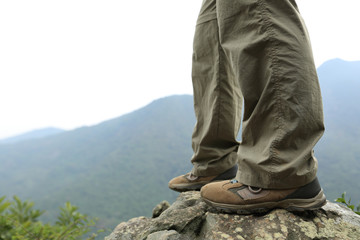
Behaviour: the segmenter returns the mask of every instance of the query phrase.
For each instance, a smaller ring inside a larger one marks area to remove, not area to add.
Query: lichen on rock
[[[348,209],[338,204],[328,202],[322,209],[315,211],[310,211],[293,213],[282,209],[275,209],[265,214],[247,215],[228,214],[220,213],[208,206],[201,200],[199,192],[186,192],[180,194],[177,200],[168,208],[160,213],[159,217],[153,218],[139,217],[119,224],[114,230],[112,234],[105,238],[105,240],[185,240],[198,240],[202,239],[211,240],[228,240],[267,239],[272,240],[289,239],[293,240],[314,239],[337,239],[341,240],[352,239],[360,240],[360,216],[355,214]]]

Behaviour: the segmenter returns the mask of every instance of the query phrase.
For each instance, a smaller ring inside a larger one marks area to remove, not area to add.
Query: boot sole
[[[207,204],[211,206],[220,211],[227,213],[248,214],[261,213],[265,213],[276,208],[284,209],[291,212],[301,212],[311,210],[316,210],[320,208],[326,204],[326,198],[322,190],[318,194],[318,195],[313,198],[305,199],[288,199],[276,202],[267,202],[254,204],[242,205],[237,205],[220,203],[214,202],[204,198],[203,199]]]
[[[198,191],[205,185],[211,182],[217,182],[215,181],[208,181],[204,182],[199,182],[192,184],[179,184],[171,186],[168,187],[173,190],[178,192],[193,191]]]

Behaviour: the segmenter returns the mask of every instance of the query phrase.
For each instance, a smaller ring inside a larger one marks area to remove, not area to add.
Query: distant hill
[[[63,132],[64,130],[57,128],[51,127],[47,127],[49,128],[44,128],[35,130],[22,134],[16,136],[3,139],[0,140],[0,144],[10,143],[14,143],[26,140],[28,140],[46,137],[49,136]]]
[[[191,146],[191,135],[195,120],[193,112],[193,105],[192,96],[173,96],[155,101],[147,106],[131,113],[102,123],[91,127],[85,127],[44,138],[12,144],[0,145],[0,195],[11,196],[15,194],[25,199],[30,198],[44,209],[48,210],[47,219],[51,219],[61,205],[68,201],[80,207],[81,211],[100,218],[102,223],[111,228],[121,220],[140,215],[151,215],[151,208],[164,199],[174,201],[177,194],[169,190],[167,186],[168,180],[175,176],[190,170]]]
[[[354,204],[360,204],[360,103],[360,61],[356,61],[350,62],[339,59],[335,59],[326,62],[318,68],[318,73],[320,80],[323,98],[326,131],[315,150],[316,155],[319,160],[319,175],[323,188],[324,188],[329,200],[333,200],[339,196],[339,192],[345,191],[352,197]]]
[[[168,190],[167,183],[172,177],[185,173],[191,169],[190,159],[192,154],[191,145],[191,135],[195,122],[192,96],[182,95],[159,99],[145,107],[136,111],[91,127],[85,127],[42,138],[10,144],[0,144],[0,195],[11,196],[15,194],[25,199],[30,198],[42,209],[48,210],[45,219],[51,219],[58,207],[68,200],[80,207],[80,211],[100,218],[102,224],[111,228],[123,220],[142,215],[151,216],[149,210],[162,200],[174,201],[178,194]],[[318,69],[323,95],[327,131],[314,151],[319,161],[319,177],[328,199],[333,200],[345,190],[353,199],[354,203],[358,203],[360,199],[359,185],[360,181],[360,129],[358,124],[360,120],[360,96],[357,92],[360,88],[360,62],[348,62],[337,59],[325,63]]]

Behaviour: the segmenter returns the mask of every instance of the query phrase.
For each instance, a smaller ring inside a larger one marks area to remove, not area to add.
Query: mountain
[[[360,111],[360,106],[356,100],[358,98],[360,86],[360,61],[349,62],[338,59],[336,59],[326,62],[318,68],[318,72],[324,101],[324,111],[328,127],[341,124],[344,126],[359,128],[358,124],[354,124],[354,120],[359,119]],[[353,132],[353,129],[345,129]]]
[[[0,145],[0,195],[11,196],[15,194],[24,199],[30,198],[48,212],[44,220],[51,219],[58,211],[58,207],[69,201],[73,204],[79,206],[81,211],[90,215],[99,217],[104,225],[112,228],[120,221],[139,215],[152,214],[145,212],[161,200],[166,199],[173,202],[178,194],[168,190],[167,183],[173,176],[186,172],[191,168],[189,160],[192,154],[191,147],[191,134],[195,121],[193,110],[192,96],[174,96],[157,100],[145,107],[129,114],[102,123],[91,127],[85,127],[44,138],[12,144]]]
[[[47,210],[44,220],[52,219],[58,208],[68,201],[80,207],[80,211],[100,219],[100,224],[112,228],[121,221],[141,215],[150,216],[152,207],[162,200],[174,201],[178,194],[168,190],[167,183],[172,177],[188,172],[191,168],[190,159],[192,154],[191,145],[191,135],[195,122],[192,96],[183,95],[163,98],[155,101],[145,107],[133,112],[91,127],[84,127],[42,138],[0,145],[0,196],[5,195],[9,197],[15,194],[24,199],[30,198],[39,208]],[[360,150],[360,111],[359,107],[360,95],[356,93],[360,88],[360,62],[348,62],[337,59],[324,63],[318,69],[324,102],[326,132],[314,151],[319,161],[319,178],[329,200],[334,200],[345,190],[356,205],[359,201],[360,166],[359,162]]]
[[[315,153],[319,161],[319,177],[329,200],[333,200],[339,196],[339,192],[344,191],[353,198],[353,203],[357,205],[360,203],[360,125],[360,97],[359,93],[360,87],[360,61],[356,61],[350,62],[339,59],[335,59],[326,62],[318,68],[318,73],[322,90],[324,109],[325,125],[326,129],[323,137],[319,142],[315,150]]]
[[[0,140],[0,144],[9,143],[14,143],[26,140],[30,140],[38,138],[41,138],[49,136],[63,132],[64,130],[57,128],[51,127],[47,127],[49,128],[44,128],[35,130],[22,134],[12,137],[7,138]]]

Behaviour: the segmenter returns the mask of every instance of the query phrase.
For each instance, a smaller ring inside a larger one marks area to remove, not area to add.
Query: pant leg
[[[241,119],[241,113],[242,99],[239,86],[221,47],[219,41],[219,35],[217,17],[216,0],[204,0],[197,23],[194,40],[193,65],[192,75],[194,92],[194,108],[197,121],[192,138],[192,145],[194,153],[192,158],[193,168],[192,172],[199,176],[206,176],[219,174],[236,165],[238,144],[236,140]]]
[[[238,79],[244,100],[244,109],[242,139],[238,152],[238,159],[239,171],[237,177],[240,182],[253,186],[278,189],[297,187],[307,184],[315,178],[317,169],[317,162],[313,154],[313,147],[322,135],[324,130],[321,97],[320,90],[307,31],[294,0],[217,0],[217,4],[220,44],[234,72],[235,78]]]

